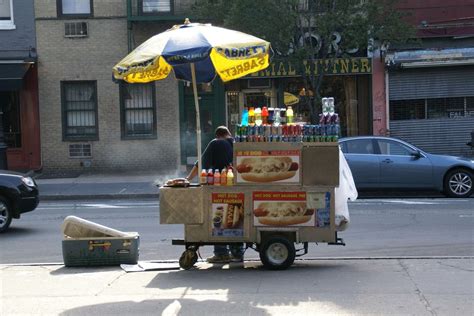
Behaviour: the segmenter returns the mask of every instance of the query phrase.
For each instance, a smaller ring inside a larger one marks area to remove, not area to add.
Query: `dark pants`
[[[215,245],[214,248],[214,255],[218,256],[229,255],[229,251],[232,256],[237,257],[242,257],[244,253],[244,249],[243,244],[233,244],[231,245]]]

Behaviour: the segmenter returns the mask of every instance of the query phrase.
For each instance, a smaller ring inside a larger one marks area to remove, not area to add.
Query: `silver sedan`
[[[474,159],[442,155],[429,154],[408,143],[395,138],[372,136],[360,136],[343,138],[339,140],[340,147],[351,169],[357,189],[377,189],[381,188],[402,189],[432,189],[440,191],[450,197],[468,197],[474,192]]]

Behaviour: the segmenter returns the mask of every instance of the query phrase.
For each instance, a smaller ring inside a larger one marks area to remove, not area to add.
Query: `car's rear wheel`
[[[473,173],[465,169],[454,169],[446,174],[444,182],[444,191],[447,196],[452,197],[459,197],[457,198],[469,197],[472,193],[474,189],[474,182]]]
[[[5,198],[0,196],[0,233],[6,231],[9,227],[11,223],[12,219],[12,210],[9,203]]]

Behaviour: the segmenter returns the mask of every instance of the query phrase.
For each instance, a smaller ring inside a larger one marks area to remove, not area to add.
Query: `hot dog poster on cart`
[[[296,183],[300,183],[300,150],[259,150],[255,151],[236,151],[236,169],[237,175],[236,179],[237,183],[268,183],[275,182]]]
[[[307,207],[307,201],[306,192],[261,192],[257,191],[253,193],[253,212],[254,226],[315,226],[315,222],[314,209]]]
[[[244,216],[244,201],[245,197],[244,193],[212,193],[212,205],[210,226],[212,226],[211,231],[211,236],[234,237],[242,237],[244,234],[243,230]]]

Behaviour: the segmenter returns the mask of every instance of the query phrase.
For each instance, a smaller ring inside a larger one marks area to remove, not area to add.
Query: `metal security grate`
[[[92,156],[91,148],[91,144],[79,143],[81,144],[70,144],[69,147],[69,157],[72,158],[91,158]]]
[[[66,22],[65,25],[65,37],[87,37],[88,35],[88,26],[87,22]]]
[[[63,117],[64,133],[65,139],[78,139],[80,138],[89,140],[97,138],[98,134],[97,117],[97,89],[96,82],[92,81],[73,81],[71,82],[61,82],[62,88]]]
[[[171,12],[172,9],[172,5],[170,0],[141,0],[142,10],[144,14],[156,13]]]
[[[147,138],[156,136],[156,122],[155,99],[154,83],[150,83],[146,84],[121,84],[121,100],[122,138]]]

